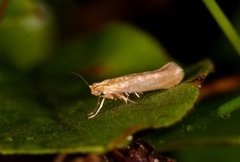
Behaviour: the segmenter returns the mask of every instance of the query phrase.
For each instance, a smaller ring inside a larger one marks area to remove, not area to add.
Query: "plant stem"
[[[230,21],[229,20],[223,12],[215,0],[203,0],[203,1],[205,5],[208,9],[212,15],[215,20],[218,24],[226,36],[230,41],[239,55],[240,57],[240,39],[237,32],[234,28]]]

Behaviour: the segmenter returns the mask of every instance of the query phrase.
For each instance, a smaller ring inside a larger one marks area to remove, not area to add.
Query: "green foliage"
[[[203,0],[203,1],[207,8],[209,10],[213,17],[215,19],[219,26],[222,30],[233,46],[239,55],[240,55],[240,39],[237,32],[226,16],[217,3],[216,0]]]
[[[80,73],[89,83],[116,76],[155,69],[159,68],[167,62],[173,60],[159,42],[143,31],[133,26],[122,23],[114,23],[104,26],[96,33],[63,43],[56,48],[53,43],[54,37],[54,20],[49,9],[39,1],[29,0],[22,1],[11,0],[3,17],[0,21],[0,127],[0,154],[38,154],[61,153],[104,153],[113,149],[125,147],[134,138],[142,138],[150,142],[160,151],[171,151],[179,161],[210,161],[209,157],[215,157],[213,161],[225,161],[224,156],[232,156],[233,151],[235,156],[233,160],[239,159],[237,152],[238,148],[222,148],[218,146],[239,146],[240,137],[239,124],[239,92],[233,92],[199,101],[200,86],[201,80],[214,70],[212,62],[208,60],[204,60],[193,65],[185,68],[185,77],[182,83],[168,90],[159,90],[143,94],[139,100],[131,96],[136,103],[125,104],[121,101],[106,100],[103,109],[97,117],[91,120],[87,119],[87,114],[96,107],[97,97],[91,96],[90,91],[83,81],[71,75],[69,71]],[[223,25],[223,29],[238,50],[238,37],[232,26],[228,32]],[[227,24],[229,30],[229,21],[224,20]],[[219,19],[219,14],[214,16]],[[224,60],[228,59],[225,54]]]
[[[122,74],[145,71],[159,68],[171,59],[165,49],[152,37],[148,34],[141,30],[133,26],[127,24],[121,23],[113,23],[105,26],[100,29],[97,33],[78,39],[70,41],[69,43],[59,49],[56,53],[57,57],[54,57],[53,60],[49,60],[49,62],[45,68],[45,72],[51,75],[60,75],[67,72],[72,71],[79,71],[87,76],[94,77],[98,77],[102,78],[105,77],[118,76]]]
[[[234,96],[239,95],[239,92],[238,92],[225,95],[214,97],[203,102],[196,107],[196,111],[192,114],[185,121],[169,131],[168,135],[171,136],[171,142],[156,146],[160,149],[163,147],[163,150],[175,150],[175,157],[180,161],[189,162],[194,161],[198,162],[203,161],[209,161],[209,160],[222,162],[227,161],[240,161],[239,151],[240,139],[239,123],[240,111],[238,110],[231,113],[220,118],[218,112],[219,106],[226,102]],[[180,134],[178,138],[174,137],[173,138],[174,130]],[[158,136],[159,139],[166,138],[162,136]]]
[[[171,128],[163,130],[159,130],[149,134],[144,137],[148,139],[161,151],[185,150],[187,155],[192,149],[200,150],[204,148],[216,148],[220,146],[239,146],[240,132],[238,128],[239,119],[240,111],[236,110],[234,113],[230,114],[230,109],[228,112],[224,111],[219,116],[219,106],[221,111],[221,105],[226,102],[234,96],[239,95],[238,91],[235,93],[227,94],[219,96],[213,97],[210,99],[205,100],[196,105],[195,111],[191,114],[184,120],[180,123]]]
[[[90,152],[102,153],[116,148],[126,146],[131,139],[134,133],[144,129],[169,127],[182,119],[192,108],[197,99],[199,92],[198,86],[194,83],[188,81],[168,90],[151,92],[144,95],[138,100],[136,98],[136,104],[126,104],[119,101],[106,101],[103,110],[95,119],[88,120],[86,114],[93,110],[96,105],[96,97],[90,95],[88,90],[81,80],[69,74],[69,71],[79,71],[87,76],[98,78],[108,77],[135,72],[149,70],[158,68],[162,65],[170,60],[170,58],[160,44],[157,44],[154,39],[142,31],[131,26],[123,24],[112,24],[104,28],[99,32],[95,34],[84,38],[61,48],[56,53],[56,55],[51,58],[44,64],[40,64],[47,53],[41,46],[46,46],[45,24],[36,30],[22,29],[22,26],[8,25],[10,20],[16,24],[15,20],[23,21],[26,17],[28,20],[31,12],[31,7],[37,7],[29,1],[21,4],[19,9],[14,5],[12,5],[2,22],[0,30],[2,44],[0,53],[5,62],[10,62],[13,66],[7,66],[1,65],[0,72],[0,117],[1,121],[0,126],[0,152],[4,154],[22,153],[33,154],[68,152],[70,153],[79,152],[83,153]],[[205,62],[198,64],[194,71],[187,72],[187,77],[192,78],[202,76],[201,72],[206,66]],[[28,69],[30,73],[13,70],[15,66],[24,69]],[[90,72],[84,72],[96,67],[101,71],[98,73]],[[37,73],[31,73],[31,69],[38,65],[39,67]],[[36,32],[40,37],[36,38],[33,33],[25,33],[27,32]],[[17,55],[22,52],[28,46],[28,50],[22,55]],[[10,48],[10,45],[16,45],[16,48]],[[21,3],[16,0],[11,3]],[[22,10],[23,7],[30,10]],[[30,37],[22,37],[30,34]],[[32,47],[37,47],[33,51]]]
[[[231,101],[228,101],[220,106],[218,110],[219,115],[225,117],[223,116],[227,116],[232,112],[239,108],[240,108],[240,96],[239,96],[235,98],[230,100]]]
[[[103,110],[96,118],[89,120],[86,115],[96,107],[96,97],[90,95],[89,91],[82,81],[75,77],[70,75],[68,71],[78,71],[91,79],[96,78],[110,77],[123,74],[154,69],[158,68],[162,65],[171,60],[164,49],[152,37],[140,30],[130,25],[114,23],[103,28],[97,33],[81,39],[62,47],[50,58],[43,64],[40,63],[47,58],[46,44],[48,37],[45,32],[48,25],[48,20],[43,20],[44,25],[37,30],[21,29],[29,26],[16,26],[16,20],[22,21],[30,17],[38,21],[38,17],[31,17],[32,8],[38,7],[31,1],[27,1],[23,3],[16,1],[11,2],[22,5],[12,5],[6,13],[6,18],[1,22],[0,31],[2,44],[0,54],[5,63],[0,66],[0,117],[1,121],[0,126],[0,152],[4,154],[23,153],[32,154],[55,153],[63,152],[66,153],[76,153],[74,152],[87,153],[91,152],[102,153],[117,148],[126,146],[131,140],[134,133],[151,128],[165,128],[173,125],[182,120],[191,110],[194,106],[199,94],[199,87],[194,81],[199,78],[205,77],[212,69],[212,63],[207,60],[201,62],[189,68],[185,69],[186,75],[185,81],[179,85],[168,90],[160,90],[143,94],[140,99],[136,99],[136,104],[126,104],[119,101],[106,101]],[[22,69],[26,69],[30,72],[25,72],[13,69],[18,66]],[[35,74],[30,71],[37,66],[39,67]],[[28,50],[22,55],[16,55],[22,52],[29,46]],[[35,37],[34,33],[27,32],[36,32],[41,37]],[[12,45],[16,45],[16,48],[10,48],[10,41]],[[30,34],[30,37],[22,37]],[[90,70],[96,68],[96,72]],[[14,22],[13,25],[7,23]]]
[[[161,128],[170,126],[181,120],[192,108],[197,99],[199,93],[198,86],[193,83],[183,83],[168,90],[152,92],[145,95],[134,104],[126,104],[116,101],[110,101],[105,104],[102,112],[95,118],[91,120],[87,119],[86,114],[92,110],[96,104],[92,97],[88,99],[79,99],[78,103],[75,101],[64,105],[60,102],[54,107],[50,105],[42,105],[36,98],[32,98],[14,90],[13,86],[9,85],[9,89],[10,93],[0,93],[1,107],[0,114],[1,122],[0,127],[1,131],[0,138],[0,147],[1,153],[7,154],[18,153],[30,153],[28,154],[39,153],[67,152],[71,153],[76,152],[96,152],[100,153],[114,148],[126,146],[129,141],[132,134],[140,130],[151,128]],[[10,81],[8,75],[1,75],[2,80]],[[1,84],[7,84],[5,81]],[[18,82],[15,78],[14,81]],[[201,66],[204,68],[204,64]],[[26,82],[22,84],[28,84]]]
[[[14,66],[22,70],[28,70],[34,68],[43,62],[49,57],[51,49],[53,46],[52,38],[53,34],[52,29],[53,22],[49,12],[40,4],[35,3],[31,0],[23,1],[11,0],[13,1],[9,1],[9,4],[3,18],[0,21],[0,59],[10,63]]]
[[[199,80],[201,81],[201,79],[205,79],[206,76],[210,73],[214,71],[214,67],[213,63],[209,60],[204,60],[198,63],[194,64],[194,66],[191,66],[185,70],[185,81],[190,82],[190,81]]]

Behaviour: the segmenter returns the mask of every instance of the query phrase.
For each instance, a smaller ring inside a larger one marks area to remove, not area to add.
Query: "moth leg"
[[[140,98],[140,94],[136,92],[134,94],[139,98]]]
[[[131,100],[127,97],[126,97],[122,94],[115,94],[117,98],[124,100],[126,103],[129,101],[133,103],[135,103],[135,102]]]
[[[99,96],[97,107],[94,111],[88,114],[88,119],[93,118],[98,114],[102,107],[105,100],[104,96],[100,102],[99,103],[100,98]]]
[[[129,95],[126,91],[124,94],[128,97],[129,97]]]
[[[126,98],[127,100],[128,101],[132,103],[136,103],[128,98]],[[128,103],[126,101],[124,102]]]
[[[98,97],[96,108],[94,109],[95,110],[88,114],[88,116],[89,116],[93,115],[100,106],[101,104],[101,100],[100,102],[101,97]]]

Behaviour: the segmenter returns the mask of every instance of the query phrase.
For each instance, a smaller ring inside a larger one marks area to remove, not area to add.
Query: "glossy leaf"
[[[199,103],[196,107],[194,112],[186,119],[184,121],[169,129],[156,131],[145,136],[152,143],[161,151],[178,151],[183,149],[190,150],[194,148],[206,148],[222,146],[240,146],[240,132],[238,128],[239,127],[238,122],[239,124],[240,111],[238,110],[232,111],[232,106],[235,108],[235,101],[233,105],[229,104],[227,108],[225,103],[231,103],[236,100],[230,100],[236,96],[239,96],[239,91],[235,91],[237,92],[228,94],[216,96],[203,101]],[[224,107],[221,105],[225,105]]]
[[[64,104],[60,102],[57,104],[42,102],[43,97],[29,97],[29,90],[21,94],[22,91],[14,91],[14,87],[19,87],[17,78],[9,80],[8,72],[0,77],[7,82],[2,82],[5,86],[10,82],[13,86],[9,86],[9,93],[0,93],[0,102],[1,106],[0,113],[0,117],[1,121],[0,126],[0,152],[4,154],[22,153],[35,154],[65,152],[63,153],[86,152],[91,152],[102,153],[115,148],[126,146],[131,139],[133,134],[141,130],[152,128],[165,128],[173,125],[183,119],[193,107],[199,94],[199,87],[194,83],[186,82],[179,85],[168,90],[150,92],[143,95],[140,99],[136,99],[136,103],[125,104],[120,101],[107,101],[101,113],[95,118],[90,120],[86,118],[86,114],[93,110],[96,104],[94,97],[80,99],[76,103],[76,100]],[[28,82],[23,81],[22,84],[26,86]],[[206,66],[203,62],[202,67]]]

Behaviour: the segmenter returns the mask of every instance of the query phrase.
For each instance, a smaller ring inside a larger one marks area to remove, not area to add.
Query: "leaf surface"
[[[194,83],[188,82],[184,82],[179,85],[167,90],[160,90],[147,93],[142,95],[140,99],[135,99],[136,103],[126,104],[120,101],[106,101],[102,111],[96,118],[89,120],[86,115],[95,107],[96,101],[93,97],[83,98],[78,101],[74,101],[63,104],[59,103],[58,105],[42,104],[39,99],[28,95],[20,94],[22,91],[14,90],[14,85],[17,87],[20,81],[15,78],[11,78],[7,73],[2,73],[2,81],[0,83],[6,87],[10,83],[7,93],[0,92],[0,117],[1,121],[0,126],[0,152],[4,154],[23,153],[32,154],[55,153],[63,152],[68,153],[80,152],[85,153],[89,152],[102,153],[115,148],[126,146],[131,139],[133,134],[138,131],[153,128],[165,128],[173,125],[182,120],[185,115],[193,108],[199,94],[199,87]],[[199,74],[196,71],[191,77]],[[202,67],[205,68],[206,64],[202,63]],[[21,81],[23,85],[28,82]]]

